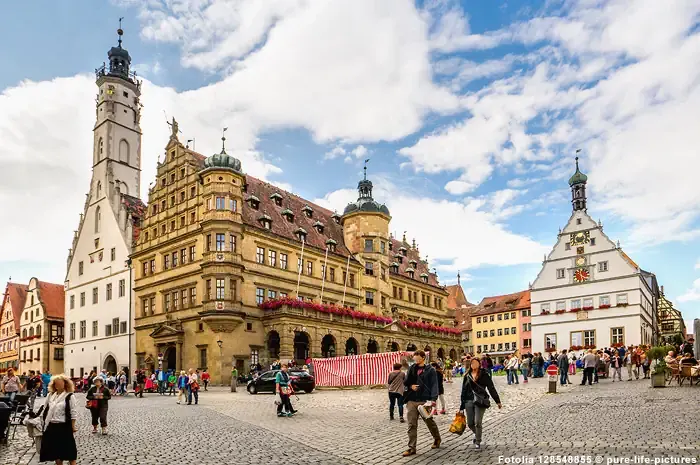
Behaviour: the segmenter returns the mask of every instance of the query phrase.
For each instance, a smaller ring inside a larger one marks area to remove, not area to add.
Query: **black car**
[[[257,379],[250,380],[247,384],[247,389],[250,394],[265,393],[275,393],[275,380],[276,374],[282,370],[270,370],[262,373]],[[315,378],[307,372],[302,370],[288,370],[288,372],[293,390],[297,392],[303,391],[310,394],[315,388]]]

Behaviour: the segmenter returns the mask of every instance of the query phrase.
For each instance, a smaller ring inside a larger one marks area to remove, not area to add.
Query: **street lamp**
[[[223,362],[223,356],[222,351],[223,341],[219,338],[216,342],[219,348],[220,356],[219,361],[219,365],[221,380],[221,385],[223,386],[225,385],[224,381]]]

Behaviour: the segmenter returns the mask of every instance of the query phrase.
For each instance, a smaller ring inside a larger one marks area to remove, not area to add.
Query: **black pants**
[[[390,407],[389,408],[390,414],[390,418],[394,418],[394,410],[395,404],[398,404],[398,408],[399,416],[403,419],[403,395],[399,393],[389,392]]]
[[[592,385],[593,378],[593,374],[595,370],[595,368],[590,367],[592,368],[584,368],[583,376],[582,385],[585,385],[587,380],[589,385]]]
[[[101,427],[103,428],[107,427],[107,416],[108,408],[109,407],[105,406],[100,408],[91,408],[90,411],[92,419],[92,426],[96,427],[98,424],[98,417],[99,421]]]
[[[277,413],[281,415],[283,408],[286,408],[288,414],[294,412],[294,410],[291,404],[290,397],[288,394],[280,394],[281,402],[282,403],[277,406]]]

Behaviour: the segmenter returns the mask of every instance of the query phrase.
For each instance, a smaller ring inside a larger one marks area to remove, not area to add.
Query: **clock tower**
[[[586,211],[586,190],[587,176],[579,170],[578,157],[576,157],[576,171],[569,180],[569,184],[572,192],[572,205],[574,211]]]

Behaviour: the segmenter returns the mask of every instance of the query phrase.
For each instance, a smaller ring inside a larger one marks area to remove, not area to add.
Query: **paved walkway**
[[[418,455],[408,458],[399,457],[407,443],[406,424],[388,420],[386,393],[381,390],[317,391],[293,401],[301,413],[293,418],[277,418],[274,413],[273,396],[262,394],[252,396],[240,388],[236,395],[217,389],[201,393],[199,406],[177,405],[172,397],[151,395],[143,399],[114,399],[110,405],[110,436],[91,436],[88,411],[81,407],[80,430],[77,436],[80,464],[154,464],[171,463],[204,464],[240,463],[333,464],[388,464],[399,463],[422,464],[490,464],[507,463],[507,457],[532,458],[534,463],[557,463],[537,458],[544,455],[585,455],[591,463],[605,463],[614,457],[700,457],[700,387],[676,387],[651,390],[648,380],[612,383],[608,379],[592,386],[570,385],[554,396],[545,394],[546,380],[539,379],[526,384],[506,386],[504,377],[496,377],[495,381],[504,403],[504,409],[491,408],[485,417],[484,446],[480,451],[472,449],[470,432],[459,437],[447,431],[459,401],[460,380],[445,387],[449,414],[436,418],[443,437],[443,446],[437,450],[430,450],[431,438],[424,425],[419,425]],[[22,439],[0,449],[0,464],[28,463],[30,455],[19,456],[29,445],[21,429]],[[580,383],[580,375],[572,379]]]

